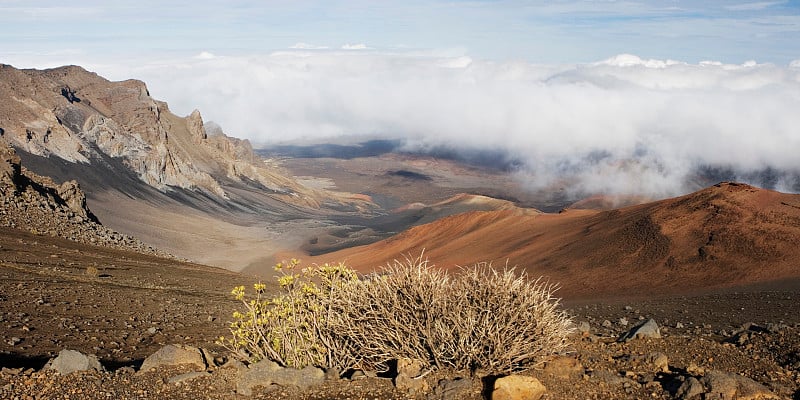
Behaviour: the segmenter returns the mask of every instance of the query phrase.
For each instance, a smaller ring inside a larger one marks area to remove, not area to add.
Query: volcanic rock
[[[0,138],[0,225],[15,228],[27,230],[33,233],[65,238],[82,243],[102,245],[152,254],[157,252],[134,238],[120,234],[102,226],[96,217],[87,206],[85,194],[76,181],[67,181],[59,185],[54,183],[52,179],[35,174],[24,167],[15,150],[6,143],[4,138]]]
[[[65,375],[73,372],[90,370],[105,371],[104,367],[100,363],[95,355],[85,355],[77,351],[65,349],[58,353],[58,356],[48,362],[44,369],[54,370],[60,374]]]
[[[779,398],[762,385],[746,377],[736,374],[719,371],[710,371],[704,377],[700,379],[700,383],[706,388],[706,393],[724,399],[740,399],[744,400],[759,399],[775,399]]]
[[[200,349],[191,346],[179,345],[174,345],[170,344],[163,347],[153,354],[145,359],[140,369],[139,373],[149,371],[160,366],[173,366],[187,364],[194,366],[196,369],[205,370],[207,366],[206,362]]]
[[[248,396],[252,394],[252,389],[257,386],[263,386],[269,390],[273,389],[272,385],[297,387],[304,391],[310,387],[323,384],[325,380],[325,373],[320,368],[308,367],[301,369],[285,368],[281,367],[276,363],[269,360],[263,360],[253,365],[251,365],[249,369],[241,375],[236,384],[236,392]]]
[[[424,363],[420,361],[407,358],[402,358],[397,361],[397,375],[394,379],[395,386],[399,389],[414,393],[421,391],[425,391],[427,388],[427,383],[422,379],[417,378],[421,375],[424,365]]]
[[[457,400],[467,398],[472,388],[472,382],[470,379],[460,378],[456,378],[452,379],[444,379],[440,380],[432,392],[427,397],[428,400]]]
[[[494,388],[491,398],[493,400],[538,400],[543,396],[547,389],[539,380],[533,377],[520,375],[512,375],[500,378],[495,381]]]
[[[676,393],[676,398],[682,400],[690,400],[699,396],[705,393],[705,389],[703,385],[694,377],[689,377],[679,388]]]
[[[618,340],[620,342],[627,342],[635,339],[648,338],[661,338],[660,330],[656,322],[652,319],[648,319],[648,320],[634,327],[630,330],[621,336]]]

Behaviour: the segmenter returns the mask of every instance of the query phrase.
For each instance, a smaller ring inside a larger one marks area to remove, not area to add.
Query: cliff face
[[[0,64],[0,122],[0,135],[16,148],[42,157],[58,157],[73,163],[95,164],[103,155],[119,159],[144,182],[163,191],[169,191],[171,187],[202,191],[224,199],[228,197],[223,181],[258,183],[276,196],[285,196],[295,203],[314,207],[319,205],[319,194],[264,166],[254,154],[248,141],[226,137],[218,126],[213,126],[213,134],[209,135],[199,112],[195,111],[186,117],[179,117],[170,112],[167,104],[153,99],[143,82],[135,80],[112,82],[74,65],[46,70],[22,70]]]
[[[74,180],[56,184],[49,178],[38,175],[24,168],[16,152],[4,139],[0,138],[0,226],[24,230],[37,234],[66,238],[74,241],[148,253],[157,253],[157,251],[134,238],[117,232],[102,226],[87,206],[85,194]]]
[[[75,181],[69,181],[59,184],[54,183],[51,179],[37,175],[23,168],[20,159],[14,150],[4,140],[0,139],[0,194],[4,201],[14,197],[24,197],[28,193],[35,193],[42,199],[37,199],[36,205],[42,205],[46,208],[55,209],[57,208],[79,221],[88,220],[97,222],[96,218],[86,206],[86,196]]]

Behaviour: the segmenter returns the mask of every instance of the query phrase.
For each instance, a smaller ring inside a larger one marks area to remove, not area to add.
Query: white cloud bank
[[[691,64],[670,60],[643,60],[633,55],[620,55],[601,62],[572,65],[539,65],[521,62],[485,62],[458,55],[437,55],[432,53],[329,50],[305,50],[301,45],[292,50],[260,56],[234,57],[218,56],[133,67],[117,67],[113,75],[141,78],[147,82],[154,97],[168,101],[175,112],[187,114],[194,108],[200,109],[206,120],[216,121],[231,135],[248,138],[258,145],[300,139],[325,140],[349,134],[406,139],[409,147],[424,149],[443,145],[452,149],[504,151],[522,162],[520,174],[533,188],[556,184],[591,192],[647,194],[653,196],[671,196],[693,189],[685,184],[699,167],[726,168],[743,174],[770,169],[799,173],[800,167],[800,61],[784,66],[748,62],[739,66],[710,62]],[[786,191],[796,183],[777,180],[775,186]]]

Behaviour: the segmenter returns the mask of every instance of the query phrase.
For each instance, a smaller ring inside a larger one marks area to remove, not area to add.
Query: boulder
[[[512,375],[496,379],[491,397],[492,400],[537,400],[541,398],[546,391],[546,387],[537,379],[529,376],[515,375]]]
[[[82,191],[78,183],[74,179],[63,183],[56,188],[57,193],[72,212],[84,219],[95,221],[97,221],[97,219],[87,207],[85,192]]]
[[[770,392],[766,387],[746,377],[736,374],[719,371],[710,371],[704,377],[700,379],[700,383],[706,388],[706,398],[738,399],[743,400],[770,399],[778,399],[779,397]]]
[[[139,371],[140,373],[145,372],[160,366],[174,366],[186,364],[193,365],[199,370],[204,370],[208,367],[200,349],[191,346],[181,345],[167,345],[145,359]]]
[[[79,371],[95,370],[100,371],[105,371],[104,367],[103,367],[95,355],[85,355],[77,351],[65,349],[59,352],[58,356],[48,362],[44,369],[50,370],[54,370],[60,374],[64,375]]]
[[[471,379],[459,378],[453,379],[443,379],[438,382],[432,393],[427,396],[427,400],[458,400],[470,397],[470,393],[472,389],[472,383]]]
[[[8,185],[15,185],[21,174],[21,162],[20,158],[16,153],[14,149],[4,141],[0,141],[0,182],[3,182]]]
[[[699,399],[699,396],[705,393],[705,388],[697,379],[693,377],[689,377],[678,389],[676,393],[676,399],[683,400]]]
[[[195,109],[186,119],[186,125],[190,135],[195,143],[199,143],[203,140],[207,139],[207,133],[204,127],[204,124],[199,110]]]
[[[621,336],[618,340],[620,342],[627,342],[635,339],[648,338],[661,338],[660,329],[654,319],[649,319],[635,326]]]
[[[250,368],[242,372],[236,384],[236,392],[240,394],[248,396],[252,395],[252,389],[257,386],[262,386],[269,389],[272,385],[285,386],[292,386],[304,390],[310,387],[320,385],[325,382],[325,372],[321,369],[309,366],[302,369],[284,368],[269,360],[263,360],[250,366]]]

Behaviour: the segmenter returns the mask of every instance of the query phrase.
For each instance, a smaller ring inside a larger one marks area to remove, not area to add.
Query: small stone
[[[427,400],[458,400],[468,398],[472,388],[472,380],[461,378],[456,378],[454,379],[444,379],[440,380],[434,390],[427,398]]]
[[[651,368],[652,372],[660,372],[669,373],[669,362],[668,358],[665,354],[658,352],[648,354],[644,359]]]
[[[678,389],[675,395],[677,399],[684,400],[689,400],[695,398],[705,393],[705,388],[697,379],[693,377],[689,377]]]
[[[623,317],[621,317],[620,319],[619,317],[618,323],[619,325],[624,327],[628,325],[629,322],[628,322],[627,318]]]
[[[581,321],[581,322],[577,324],[577,331],[581,336],[585,337],[590,335],[591,327],[589,323],[585,321]]]
[[[612,323],[608,320],[604,320],[601,325],[606,328],[610,328],[612,327]]]
[[[643,338],[661,338],[660,330],[656,322],[652,319],[648,319],[646,322],[640,323],[624,334],[618,339],[618,342],[627,342],[631,340]]]
[[[500,378],[495,381],[494,388],[491,398],[493,400],[537,400],[541,398],[546,391],[546,387],[537,379],[533,377],[520,375],[512,375]]]

